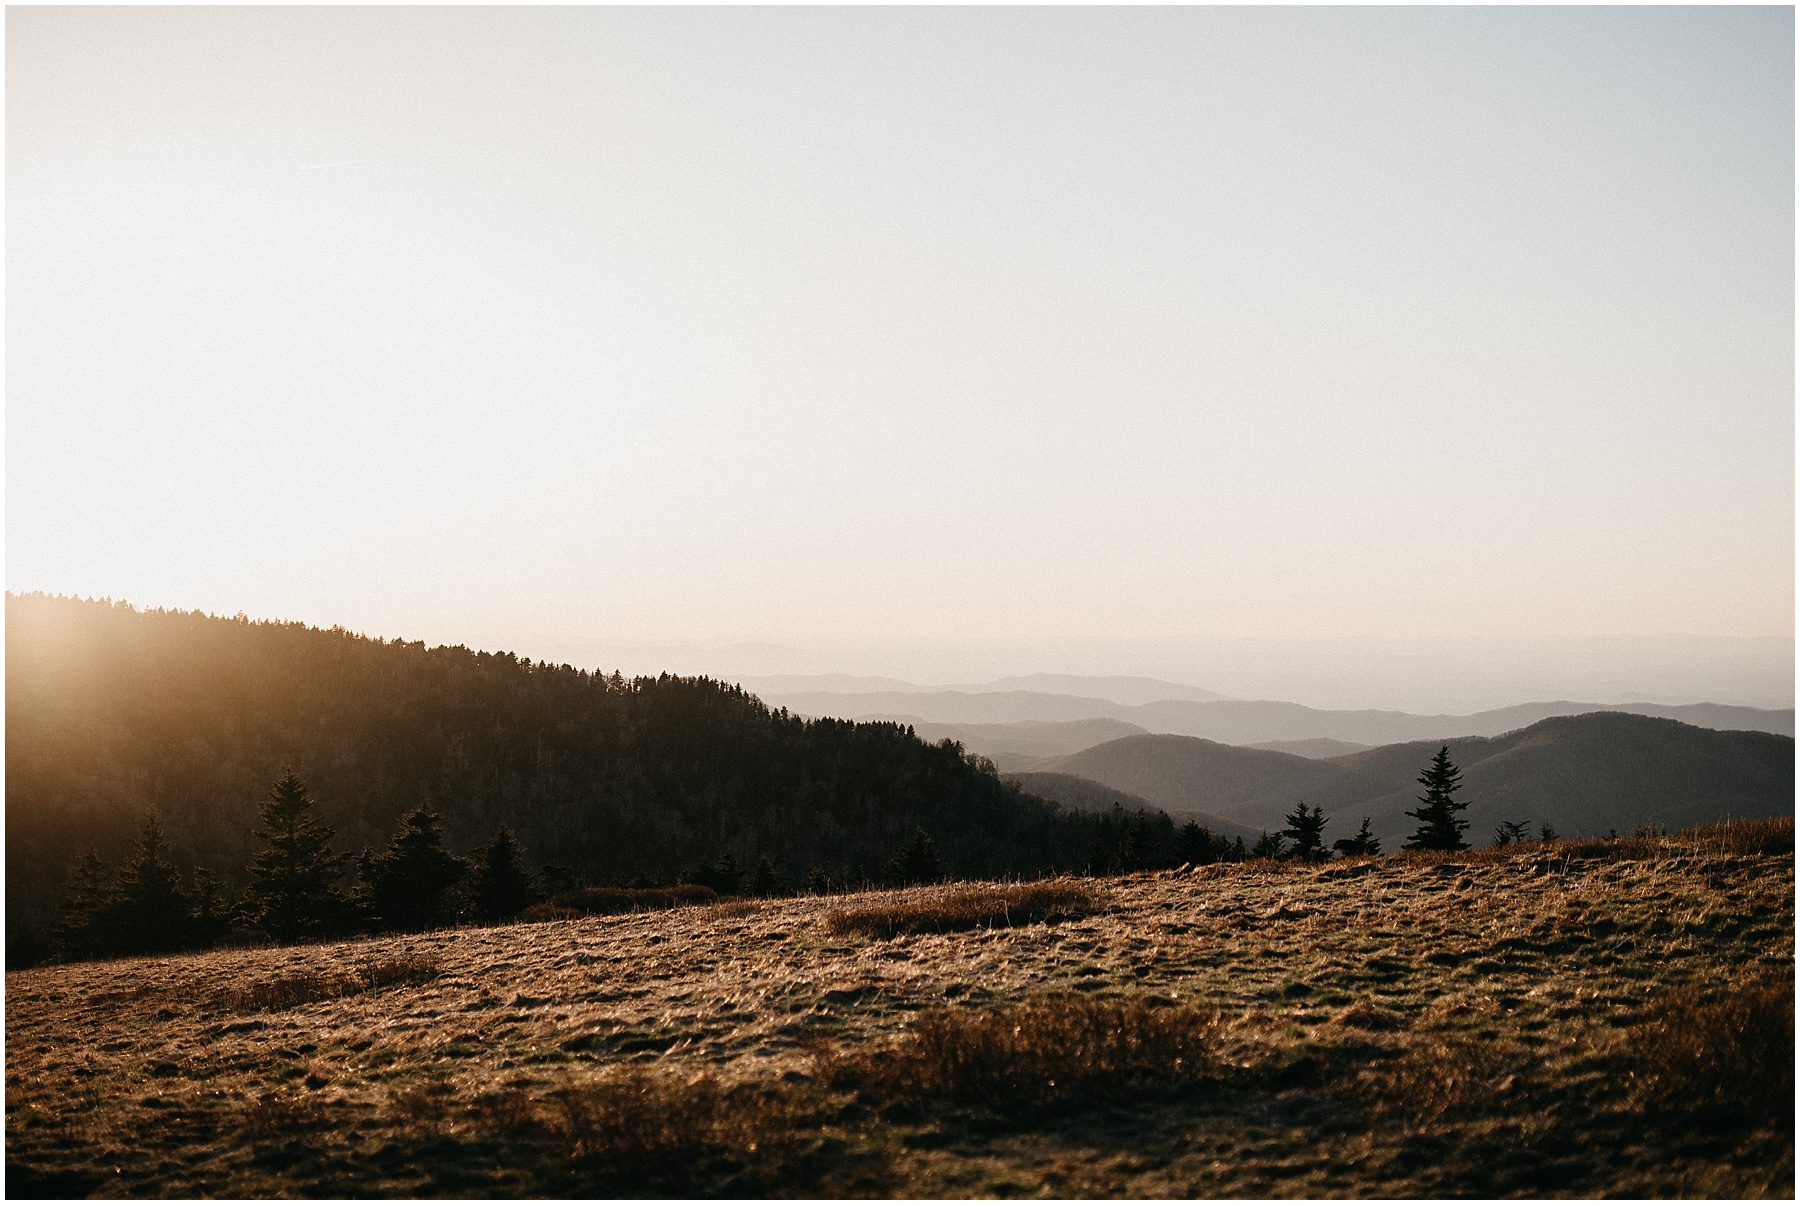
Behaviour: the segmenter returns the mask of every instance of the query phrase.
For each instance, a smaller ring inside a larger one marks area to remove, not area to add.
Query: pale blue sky
[[[1517,645],[1554,638],[1771,638],[1791,688],[1794,560],[1793,13],[1792,9],[12,9],[7,13],[7,585],[264,615],[593,661],[624,647],[771,645],[819,668],[968,677],[992,669],[1197,673],[1193,649]]]

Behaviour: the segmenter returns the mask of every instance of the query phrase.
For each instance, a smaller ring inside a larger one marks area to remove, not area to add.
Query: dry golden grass
[[[832,932],[888,939],[905,934],[950,933],[982,928],[1001,928],[1082,917],[1100,907],[1094,890],[1069,880],[1005,886],[985,885],[929,889],[873,904],[832,913],[826,922]]]
[[[1643,838],[1584,857],[1564,846],[1320,865],[1244,864],[1087,883],[1032,921],[1012,893],[1058,884],[964,886],[692,907],[331,944],[36,968],[7,975],[7,1184],[13,1196],[1312,1196],[1788,1196],[1793,1189],[1791,1083],[1794,862],[1777,825],[1760,831]],[[919,932],[904,917],[976,916],[975,927]],[[887,917],[872,930],[843,929],[838,913]]]
[[[822,1077],[835,1086],[852,1088],[873,1102],[942,1100],[1002,1107],[1086,1098],[1106,1099],[1192,1087],[1217,1071],[1218,1061],[1213,1036],[1218,1014],[1158,998],[1118,1000],[1056,997],[992,1011],[943,1011],[923,1016],[910,1035],[893,1042],[822,1054],[817,1065]]]
[[[1660,998],[1631,1030],[1631,1040],[1622,1062],[1648,1104],[1712,1123],[1735,1121],[1744,1117],[1767,1118],[1790,1130],[1794,1123],[1794,983],[1791,975],[1762,969],[1740,981],[1715,990],[1696,985]]]
[[[238,1012],[286,1010],[300,1005],[338,999],[395,985],[418,985],[436,978],[439,972],[438,962],[431,958],[403,956],[369,960],[347,970],[307,969],[247,985],[228,988],[217,996],[217,1002],[224,1008]]]

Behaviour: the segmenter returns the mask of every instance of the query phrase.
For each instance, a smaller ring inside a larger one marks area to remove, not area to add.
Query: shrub
[[[835,913],[826,918],[828,931],[841,934],[855,933],[885,939],[908,933],[942,933],[981,928],[1003,928],[1086,915],[1099,907],[1097,898],[1089,890],[1065,881],[1001,886],[960,887]]]
[[[870,1102],[945,1100],[964,1103],[1037,1104],[1085,1098],[1114,1098],[1188,1087],[1208,1079],[1219,1066],[1212,1039],[1217,1014],[1166,1002],[1052,998],[995,1011],[944,1011],[922,1017],[911,1036],[883,1047],[817,1055],[817,1073],[834,1086],[853,1089]]]
[[[526,1179],[508,1195],[589,1198],[637,1196],[696,1197],[721,1195],[721,1185],[739,1190],[736,1195],[834,1195],[805,1180],[794,1181],[784,1157],[810,1141],[816,1147],[819,1127],[831,1112],[820,1094],[797,1084],[729,1084],[708,1075],[675,1074],[623,1067],[537,1096],[520,1084],[463,1097],[452,1080],[400,1088],[387,1098],[384,1114],[410,1141],[429,1143],[429,1159],[442,1160],[462,1139],[505,1148],[512,1166],[525,1170]]]
[[[1711,995],[1690,987],[1660,1000],[1629,1032],[1626,1061],[1641,1100],[1654,1109],[1690,1115],[1695,1121],[1720,1123],[1753,1118],[1790,1132],[1794,1124],[1794,988],[1791,971],[1766,972]]]
[[[309,1003],[338,999],[394,985],[417,985],[435,979],[440,973],[436,960],[420,956],[404,955],[392,958],[366,962],[351,970],[305,970],[222,992],[217,1001],[220,1006],[232,1011],[280,1011]]]

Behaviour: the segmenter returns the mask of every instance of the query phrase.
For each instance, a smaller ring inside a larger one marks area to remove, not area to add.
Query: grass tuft
[[[223,1008],[237,1012],[281,1011],[309,1003],[339,999],[395,985],[414,986],[435,979],[440,973],[437,961],[428,957],[405,955],[368,961],[351,970],[306,970],[227,990],[218,997],[217,1003]]]
[[[1644,1103],[1660,1111],[1687,1114],[1717,1123],[1740,1119],[1760,1119],[1789,1132],[1794,1126],[1794,985],[1790,969],[1777,973],[1767,971],[1713,994],[1690,986],[1661,999],[1630,1031],[1625,1062]]]
[[[816,1056],[816,1073],[835,1087],[853,1089],[868,1103],[944,1101],[996,1104],[1042,1104],[1059,1101],[1129,1097],[1193,1086],[1211,1077],[1219,1067],[1214,1040],[1216,1013],[1164,1002],[1052,998],[1001,1010],[974,1012],[951,1009],[922,1017],[911,1036],[891,1044],[848,1052],[825,1051]]]
[[[826,917],[827,930],[840,934],[854,933],[884,939],[911,933],[945,933],[981,928],[1004,928],[1087,915],[1101,906],[1093,891],[1066,881],[999,886],[960,887],[834,913]]]

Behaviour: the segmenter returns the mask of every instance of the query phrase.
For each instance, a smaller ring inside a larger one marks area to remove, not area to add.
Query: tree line
[[[146,814],[129,855],[116,871],[91,850],[73,868],[63,912],[42,947],[8,950],[14,966],[46,958],[75,959],[164,953],[210,947],[228,939],[288,943],[370,933],[426,930],[461,923],[499,923],[516,918],[541,901],[570,901],[586,883],[569,867],[548,863],[534,875],[516,838],[502,823],[482,846],[460,857],[446,850],[440,816],[423,803],[404,816],[384,848],[352,856],[334,848],[335,829],[317,815],[308,788],[290,768],[260,803],[260,826],[251,834],[263,843],[247,863],[247,884],[241,892],[227,891],[212,870],[198,866],[185,874],[173,860],[156,811]],[[1167,813],[1119,807],[1098,818],[1083,870],[1092,876],[1271,857],[1311,860],[1326,859],[1323,809],[1301,802],[1286,818],[1290,827],[1248,846],[1191,821],[1178,829]],[[949,874],[936,842],[922,827],[873,874],[826,866],[814,866],[799,889],[818,894],[882,885],[899,886],[942,881]],[[1427,791],[1410,814],[1420,823],[1405,849],[1464,850],[1460,774],[1444,747],[1418,778]],[[711,895],[780,895],[796,888],[782,865],[766,855],[745,871],[728,852],[716,861],[701,861],[680,876],[681,883],[702,886]],[[1377,856],[1381,851],[1365,817],[1359,832],[1332,845],[1340,856]],[[1528,839],[1524,825],[1508,822],[1495,831],[1497,846]],[[627,886],[661,888],[662,881],[640,874]],[[342,885],[353,861],[353,882]],[[1547,823],[1543,840],[1555,839]]]
[[[538,878],[591,884],[668,883],[708,867],[719,880],[843,887],[886,880],[889,862],[923,829],[948,877],[1025,877],[1082,870],[1102,819],[1031,796],[952,742],[926,743],[904,725],[795,717],[724,681],[668,675],[632,679],[498,653],[377,639],[345,631],[38,595],[7,596],[7,919],[9,944],[56,923],[70,886],[70,867],[90,851],[119,867],[130,859],[144,815],[154,809],[170,860],[191,880],[197,867],[214,867],[221,892],[235,898],[250,888],[260,797],[288,766],[308,785],[318,816],[348,849],[381,849],[426,798],[448,849],[470,851],[505,826]]]
[[[354,881],[347,889],[341,884],[352,857],[333,848],[334,827],[318,818],[306,786],[291,771],[273,786],[260,808],[261,825],[253,834],[264,843],[248,863],[248,885],[240,892],[227,891],[212,870],[199,866],[185,873],[174,861],[157,813],[146,814],[130,853],[116,871],[95,852],[87,852],[74,866],[65,907],[40,954],[69,960],[202,949],[228,939],[289,943],[361,933],[431,929],[463,921],[500,922],[516,916],[543,896],[542,883],[527,869],[521,847],[503,824],[484,845],[461,857],[445,850],[439,816],[423,805],[408,814],[385,848],[355,857]],[[25,952],[8,951],[17,962]]]

